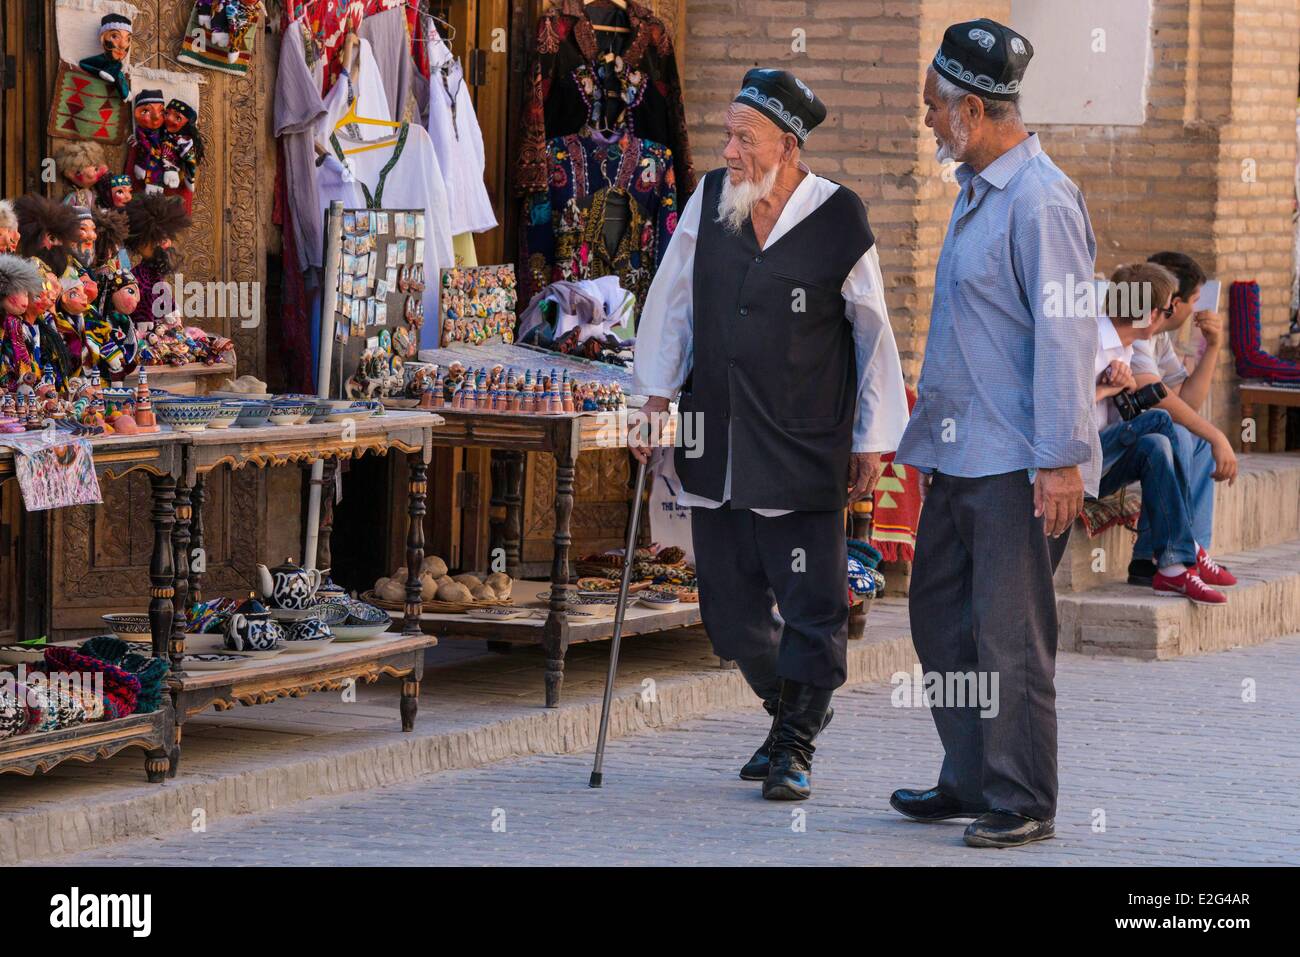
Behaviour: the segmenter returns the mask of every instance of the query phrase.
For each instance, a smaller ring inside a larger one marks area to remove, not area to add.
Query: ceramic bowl
[[[320,602],[311,606],[306,610],[308,617],[320,620],[327,626],[332,627],[342,624],[348,621],[350,614],[345,604],[337,601]]]
[[[102,619],[118,638],[127,641],[151,634],[150,621],[148,614],[144,613],[120,613],[101,615]]]
[[[239,402],[240,410],[234,423],[235,427],[248,428],[254,428],[263,426],[267,424],[271,410],[271,403],[267,401],[252,400]]]
[[[302,414],[302,404],[291,402],[284,403],[278,401],[271,406],[268,417],[271,424],[277,426],[287,426],[297,424]]]
[[[242,411],[242,403],[234,400],[223,400],[218,408],[217,412],[209,422],[207,428],[222,429],[229,428],[238,418]]]
[[[105,404],[105,411],[109,413],[116,411],[121,411],[129,413],[133,413],[135,402],[135,389],[119,388],[105,388],[100,391]]]
[[[340,400],[316,399],[312,423],[320,423],[333,420],[334,415],[344,412],[355,404],[353,400]]]
[[[295,424],[306,424],[312,419],[316,412],[318,402],[323,401],[314,396],[303,394],[284,394],[275,399],[274,406],[292,403],[298,405],[298,414]]]
[[[220,400],[203,397],[188,397],[172,396],[159,399],[153,402],[153,408],[159,421],[177,431],[186,432],[195,432],[204,431],[211,420],[217,413],[221,404]]]

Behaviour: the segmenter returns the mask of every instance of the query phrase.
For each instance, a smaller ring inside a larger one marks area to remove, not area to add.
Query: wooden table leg
[[[414,670],[403,679],[399,706],[403,732],[409,732],[413,731],[418,710],[418,701],[424,663],[424,651],[415,652]]]
[[[427,485],[427,465],[424,459],[424,454],[422,450],[408,454],[409,472],[408,497],[408,510],[409,520],[406,557],[408,573],[402,634],[421,635],[420,617],[423,607],[421,597],[420,570],[424,557],[424,517],[426,513]]]
[[[318,528],[317,553],[314,557],[315,567],[319,569],[323,576],[328,574],[332,567],[332,554],[331,543],[336,475],[338,464],[336,459],[326,459],[323,463],[323,470],[319,485],[320,489],[320,508]]]
[[[170,761],[168,751],[163,748],[145,750],[145,770],[148,783],[164,783],[169,771]]]
[[[184,635],[187,629],[189,592],[189,571],[191,562],[190,545],[190,531],[192,514],[191,497],[191,487],[182,479],[176,483],[175,504],[175,520],[172,531],[172,545],[174,560],[174,613],[170,653],[174,671],[181,671],[181,662],[184,655]]]
[[[172,541],[171,535],[174,523],[175,480],[171,475],[150,476],[152,497],[151,519],[154,531],[154,540],[150,566],[150,598],[149,613],[153,656],[168,658],[174,618],[174,579]],[[178,663],[173,662],[173,670],[178,670]]]
[[[505,520],[503,528],[502,544],[505,551],[506,573],[514,580],[522,577],[521,543],[522,535],[522,488],[526,454],[519,451],[504,451],[502,455],[505,465],[505,486],[503,498],[505,509]]]
[[[573,446],[571,433],[566,433],[565,438],[558,442],[555,452],[556,474],[554,549],[551,576],[551,593],[548,617],[543,629],[542,642],[546,656],[545,685],[545,705],[549,708],[558,708],[568,642],[567,617],[565,613],[564,593],[568,588],[570,581],[571,520],[574,498],[574,484],[577,454]]]
[[[189,596],[192,604],[202,601],[202,581],[206,568],[207,558],[204,533],[203,510],[206,498],[205,476],[199,475],[195,479],[191,495],[191,551],[197,553],[197,560],[189,564]]]

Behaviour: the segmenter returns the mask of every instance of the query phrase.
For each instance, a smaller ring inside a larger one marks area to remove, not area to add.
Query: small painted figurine
[[[132,33],[132,20],[120,14],[111,13],[102,17],[99,29],[99,37],[103,52],[83,59],[78,64],[79,68],[92,75],[101,78],[113,86],[124,101],[130,100],[130,88],[126,65],[131,45]]]
[[[70,184],[71,190],[62,198],[65,204],[89,208],[95,207],[98,199],[97,185],[109,172],[102,146],[98,142],[83,140],[61,141],[55,150],[54,156],[57,172]]]
[[[97,206],[104,209],[123,210],[133,197],[133,190],[131,176],[125,173],[117,173],[101,178],[97,184]]]
[[[80,218],[73,208],[37,194],[26,194],[14,200],[14,208],[17,216],[19,233],[18,253],[24,256],[35,257],[43,261],[58,278],[68,272],[73,249],[82,241],[83,229]]]
[[[24,328],[27,312],[33,299],[42,295],[43,289],[42,276],[33,263],[26,259],[11,255],[0,255],[0,360],[0,379],[7,393],[15,392],[24,374],[33,371],[35,364],[28,350]]]
[[[197,126],[198,113],[193,107],[179,98],[172,98],[166,105],[164,112],[164,133],[162,143],[162,156],[164,167],[163,184],[168,194],[181,196],[187,212],[191,212],[196,180],[197,169],[204,157],[204,144]]]

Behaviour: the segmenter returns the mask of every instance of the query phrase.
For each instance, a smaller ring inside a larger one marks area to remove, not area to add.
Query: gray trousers
[[[1054,681],[1058,628],[1052,577],[1069,535],[1050,541],[1033,512],[1033,487],[1024,471],[970,479],[935,473],[922,511],[910,585],[909,608],[913,641],[924,672],[944,677],[946,687],[951,676],[977,674],[990,690],[996,673],[996,708],[983,708],[968,695],[964,707],[946,699],[930,710],[945,751],[938,787],[963,801],[1041,819],[1054,818],[1057,801],[1057,728]]]
[[[733,509],[727,505],[717,508],[692,508],[691,522],[702,620],[717,655],[735,661],[757,695],[770,702],[778,696],[782,677],[823,689],[836,689],[846,681],[848,599],[845,524],[843,511],[795,511],[779,517],[762,517],[747,509]],[[774,602],[780,607],[781,623],[771,614]]]

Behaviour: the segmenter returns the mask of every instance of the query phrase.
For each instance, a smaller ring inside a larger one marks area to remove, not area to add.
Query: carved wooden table
[[[1251,383],[1247,382],[1239,385],[1242,419],[1252,419],[1256,418],[1256,405],[1262,410],[1262,415],[1256,426],[1254,442],[1243,442],[1243,451],[1286,452],[1287,409],[1300,407],[1300,388],[1289,388],[1274,386],[1259,382]]]
[[[152,494],[151,519],[154,535],[149,575],[151,580],[149,613],[153,656],[165,657],[174,625],[174,567],[172,546],[175,488],[182,472],[184,436],[169,431],[135,436],[103,436],[90,439],[95,472],[101,480],[120,478],[134,471],[144,471],[150,478]],[[20,735],[0,741],[0,772],[28,774],[47,770],[67,760],[90,761],[111,756],[130,746],[145,749],[145,769],[149,782],[162,783],[169,769],[169,753],[175,723],[171,702],[167,699],[157,711],[108,721],[96,721],[48,732]],[[0,482],[15,476],[13,449],[0,446]]]
[[[291,464],[307,466],[318,460],[330,461],[398,451],[406,454],[409,462],[407,560],[407,609],[400,642],[390,635],[363,642],[333,643],[320,653],[284,654],[226,671],[186,674],[183,667],[185,619],[178,614],[169,640],[176,725],[169,770],[173,776],[179,764],[182,727],[187,718],[212,706],[222,711],[238,703],[250,705],[341,687],[353,681],[375,681],[382,674],[403,677],[400,708],[404,731],[413,729],[425,649],[436,644],[436,638],[423,634],[418,620],[422,608],[418,572],[423,560],[428,467],[434,434],[443,421],[437,414],[415,411],[389,411],[382,415],[349,422],[294,426],[208,430],[187,435],[181,481],[177,485],[173,545],[178,555],[202,554],[204,477],[223,464],[233,469]],[[188,608],[192,597],[201,595],[202,573],[183,561],[175,563],[175,592],[177,607]]]
[[[614,413],[579,413],[544,415],[461,410],[443,408],[436,410],[446,424],[433,432],[433,443],[440,446],[489,448],[514,452],[507,478],[505,553],[506,571],[513,579],[520,576],[521,483],[525,451],[551,452],[555,459],[555,527],[550,581],[552,595],[543,625],[521,621],[494,622],[471,619],[465,616],[422,615],[419,622],[426,632],[447,638],[462,637],[485,638],[503,642],[541,642],[546,653],[545,704],[553,709],[559,705],[566,652],[570,643],[611,638],[614,621],[577,623],[567,615],[562,593],[571,588],[570,552],[575,470],[578,456],[584,452],[626,446],[625,415]],[[635,631],[631,619],[625,624],[625,634],[647,633],[699,622],[698,608],[684,605],[677,610],[639,615]],[[659,439],[662,445],[673,445],[676,433],[676,417],[669,419]]]

